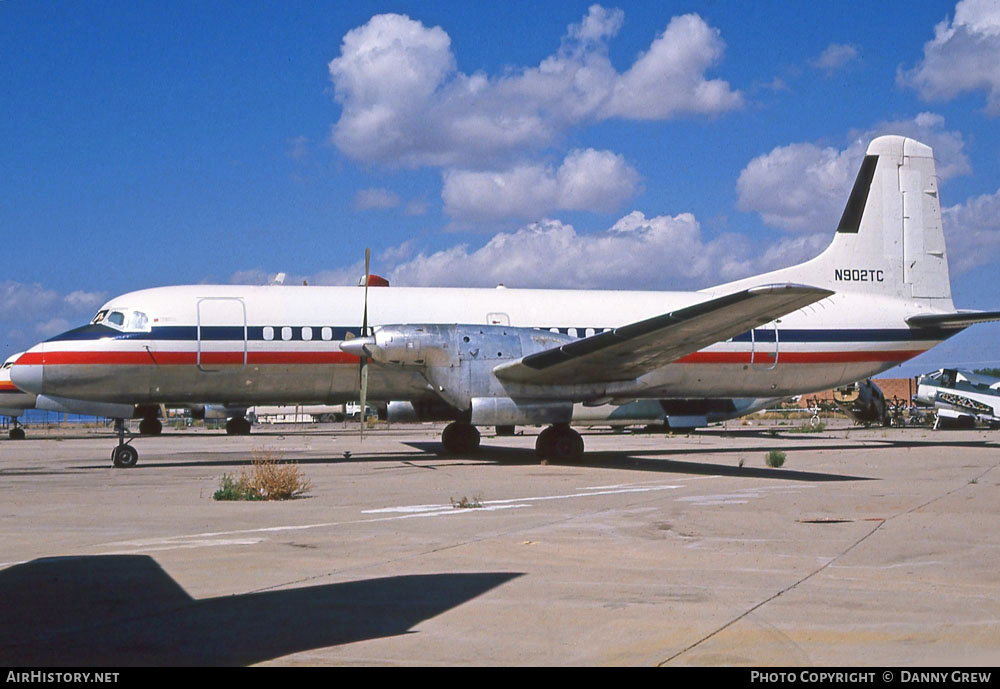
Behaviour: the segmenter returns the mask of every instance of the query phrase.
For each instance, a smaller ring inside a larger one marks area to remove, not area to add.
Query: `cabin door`
[[[241,298],[218,297],[200,298],[197,303],[197,367],[206,373],[245,367],[247,363],[247,325],[245,304]]]

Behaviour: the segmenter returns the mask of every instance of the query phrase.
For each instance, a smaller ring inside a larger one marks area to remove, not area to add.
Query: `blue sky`
[[[0,277],[0,350],[6,355],[88,319],[105,299],[137,288],[195,282],[265,282],[279,270],[300,284],[356,283],[365,247],[373,248],[373,270],[400,285],[486,285],[662,289],[702,287],[810,258],[829,242],[868,139],[887,132],[911,135],[935,147],[956,304],[966,308],[1000,309],[1000,0],[905,3],[627,3],[309,2],[0,2],[0,232],[5,271]],[[1000,365],[999,325],[975,327],[898,372],[904,376],[947,364]]]

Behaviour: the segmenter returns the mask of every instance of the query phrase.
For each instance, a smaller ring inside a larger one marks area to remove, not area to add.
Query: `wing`
[[[714,299],[533,354],[495,367],[494,372],[500,380],[529,384],[580,384],[630,380],[684,356],[773,320],[833,294],[830,290],[791,284],[782,284],[757,287]]]

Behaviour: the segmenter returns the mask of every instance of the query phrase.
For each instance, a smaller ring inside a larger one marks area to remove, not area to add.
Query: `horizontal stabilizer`
[[[530,384],[567,385],[631,380],[684,356],[767,323],[833,294],[830,290],[794,284],[778,284],[751,288],[545,350],[496,367],[493,372],[500,380]]]
[[[1000,311],[962,311],[948,314],[925,314],[913,316],[906,318],[907,325],[915,327],[965,328],[978,323],[1000,321]]]

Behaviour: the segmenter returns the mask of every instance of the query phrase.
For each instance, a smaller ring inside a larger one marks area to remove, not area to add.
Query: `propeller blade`
[[[368,374],[367,357],[362,357],[362,362],[360,372],[360,439],[363,443],[366,422],[367,400]]]
[[[360,441],[363,442],[366,422],[366,411],[368,376],[368,353],[362,350],[360,358],[359,384],[360,390]],[[369,337],[368,322],[368,285],[370,277],[370,248],[366,248],[365,253],[364,301],[363,320],[361,332],[361,338]]]
[[[363,320],[361,336],[365,337],[369,335],[368,330],[368,285],[370,277],[370,248],[366,248],[365,253],[365,275],[364,298],[364,305]]]

